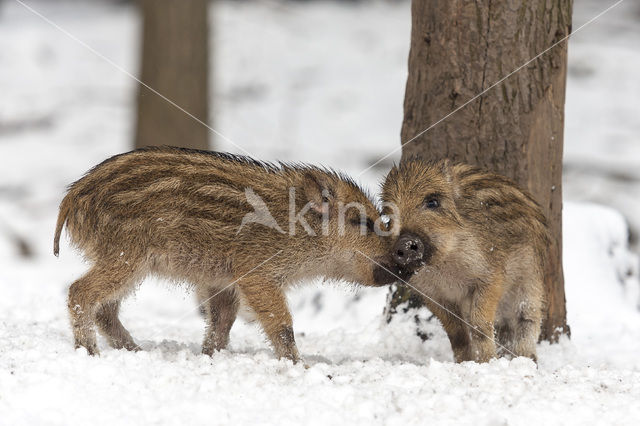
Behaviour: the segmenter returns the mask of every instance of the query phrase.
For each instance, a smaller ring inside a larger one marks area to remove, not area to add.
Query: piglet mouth
[[[424,263],[420,263],[420,264],[411,265],[408,267],[399,267],[398,277],[401,282],[408,282],[411,278],[413,276],[419,272]]]
[[[373,273],[374,286],[382,286],[400,282],[407,282],[418,270],[409,269],[395,263],[385,264],[380,263],[374,268]]]

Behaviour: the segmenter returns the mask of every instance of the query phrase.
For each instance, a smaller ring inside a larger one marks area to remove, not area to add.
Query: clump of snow
[[[628,250],[628,229],[622,216],[614,210],[603,206],[578,203],[565,203],[563,218],[564,222],[564,263],[568,312],[568,320],[572,328],[572,342],[581,347],[585,357],[595,364],[600,362],[625,368],[640,366],[640,359],[633,354],[639,354],[638,315],[638,256]]]
[[[565,243],[564,253],[568,263],[573,264],[587,263],[599,266],[596,268],[597,275],[586,269],[574,269],[570,268],[566,271],[567,279],[583,282],[587,285],[595,285],[615,301],[614,305],[625,303],[634,308],[638,308],[638,296],[640,292],[638,285],[638,257],[628,250],[629,231],[625,220],[621,214],[613,209],[598,205],[578,203],[569,203],[565,208],[565,232],[569,232],[573,237]],[[610,287],[611,283],[618,283],[606,291],[605,285]],[[573,297],[580,298],[582,294],[574,294]],[[603,299],[599,298],[592,302],[598,303]],[[579,228],[588,232],[577,232]]]

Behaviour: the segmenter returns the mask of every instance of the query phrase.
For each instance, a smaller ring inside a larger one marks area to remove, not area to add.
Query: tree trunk
[[[548,218],[553,241],[549,249],[550,259],[545,276],[547,310],[541,338],[555,342],[561,333],[570,333],[567,325],[562,262],[562,204],[561,181],[567,49],[566,41],[561,43],[414,140],[407,142],[481,92],[568,35],[571,30],[572,1],[551,0],[509,1],[485,0],[413,0],[411,44],[402,129],[403,159],[416,156],[431,160],[448,158],[477,165],[510,177],[529,190],[543,208]],[[407,300],[410,296],[402,289],[390,298],[390,304]],[[391,312],[398,306],[390,306],[387,312]]]
[[[207,18],[208,0],[139,0],[144,20],[141,81],[145,84],[203,122],[208,123],[208,25]],[[135,139],[135,148],[153,145],[169,145],[202,149],[209,149],[207,127],[142,84],[139,86],[138,101],[137,124]]]

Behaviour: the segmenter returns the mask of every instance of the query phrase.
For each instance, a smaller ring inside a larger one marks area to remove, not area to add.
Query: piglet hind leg
[[[254,311],[264,331],[271,342],[278,357],[290,359],[296,364],[300,359],[295,341],[292,323],[292,318],[287,305],[286,296],[276,283],[265,282],[264,278],[256,277],[244,277],[237,285],[250,308]]]
[[[120,265],[104,267],[95,265],[86,274],[72,284],[69,289],[68,300],[68,306],[76,349],[83,346],[91,356],[99,353],[97,345],[95,328],[98,311],[104,304],[118,299],[123,295],[128,283],[132,282],[132,268],[127,265]],[[114,322],[107,326],[107,318],[112,320],[114,313],[112,307],[111,312],[107,314],[103,311],[100,321],[103,326],[110,332],[124,331],[128,335],[117,319],[117,314],[115,317],[122,330],[119,330],[117,324],[114,329]]]
[[[527,301],[522,301],[517,307],[510,320],[506,323],[502,332],[497,334],[502,345],[506,347],[509,355],[528,357],[537,363],[537,356],[536,352],[537,342],[540,334],[542,317],[542,311],[538,304]]]
[[[537,361],[536,348],[540,333],[543,311],[542,293],[543,283],[534,273],[518,275],[512,282],[511,290],[502,300],[499,309],[496,324],[498,339],[505,349],[504,354],[508,356],[522,356]]]
[[[204,287],[198,291],[198,300],[204,310],[206,323],[205,337],[202,346],[202,353],[211,356],[215,352],[226,348],[229,341],[229,334],[237,315],[239,305],[236,293],[235,288],[220,290],[214,287]]]
[[[132,351],[136,351],[140,349],[124,326],[123,326],[118,317],[120,306],[120,300],[116,301],[109,301],[102,304],[98,309],[96,315],[96,323],[100,332],[108,341],[111,347],[118,349],[124,349]]]
[[[530,318],[523,317],[519,318],[516,330],[516,337],[513,348],[514,353],[518,355],[530,358],[535,362],[537,362],[536,346],[540,333],[541,325],[541,318],[533,316]]]

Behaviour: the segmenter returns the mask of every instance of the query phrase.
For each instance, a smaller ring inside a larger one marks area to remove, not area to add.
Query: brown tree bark
[[[139,0],[144,21],[143,28],[143,39],[141,81],[204,123],[208,123],[208,23],[207,18],[208,0]],[[157,94],[141,84],[139,88],[135,148],[153,145],[169,145],[202,149],[209,149],[209,133],[207,127]]]
[[[562,264],[562,198],[561,183],[565,90],[567,63],[567,45],[564,41],[420,136],[416,136],[513,71],[570,34],[571,28],[572,0],[413,0],[411,44],[402,129],[403,159],[416,156],[431,160],[446,158],[478,165],[510,177],[530,191],[546,212],[553,238],[545,281],[547,308],[546,319],[541,338],[555,342],[561,333],[568,333]],[[390,298],[389,313],[411,295],[402,289]]]

